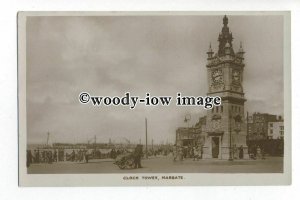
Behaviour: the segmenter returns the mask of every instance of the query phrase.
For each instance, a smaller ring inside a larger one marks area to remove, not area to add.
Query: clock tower
[[[244,104],[246,100],[244,96],[243,85],[244,57],[244,52],[241,43],[238,51],[235,53],[232,46],[233,38],[228,26],[228,19],[226,14],[223,19],[223,26],[218,38],[219,45],[216,53],[213,52],[211,45],[209,46],[206,69],[207,68],[208,89],[207,96],[220,96],[222,99],[222,104],[207,111],[206,134],[206,139],[203,148],[204,158],[235,159],[243,155],[243,158],[248,158],[248,154],[246,142],[246,126],[244,114]]]

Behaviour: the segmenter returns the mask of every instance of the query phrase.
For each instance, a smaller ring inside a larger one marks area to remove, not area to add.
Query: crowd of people
[[[104,159],[108,158],[115,159],[118,155],[126,153],[132,151],[129,149],[117,149],[117,151],[114,147],[113,149],[101,149],[103,150],[97,149],[65,149],[67,150],[59,149],[60,150],[54,149],[45,149],[27,150],[27,160],[26,164],[28,168],[32,163],[38,164],[39,163],[46,163],[51,164],[54,162],[64,161],[79,162],[84,162],[89,163],[87,162],[91,159]]]
[[[191,158],[194,160],[192,161],[197,161],[203,158],[203,145],[196,145],[192,146],[192,145],[187,146],[183,146],[177,145],[175,143],[173,150],[173,160],[176,161],[178,160],[181,161],[187,158]],[[239,147],[238,148],[235,144],[232,148],[232,151],[233,159],[243,159],[244,157],[244,149],[242,145]],[[255,158],[260,156],[257,155],[262,155],[259,153],[261,152],[259,146],[255,152],[259,152],[254,154],[255,159],[257,159]]]
[[[58,153],[55,149],[54,151],[52,150],[35,150],[32,152],[31,150],[27,150],[27,167],[28,167],[33,163],[47,163],[51,164],[53,162],[57,162],[58,160]]]
[[[249,154],[250,158],[255,160],[258,159],[265,159],[265,153],[264,148],[262,148],[258,145],[253,145],[253,147],[252,145],[250,149],[249,147]]]
[[[193,158],[193,161],[195,161],[203,158],[203,146],[201,145],[187,146],[183,147],[185,146],[176,145],[175,143],[173,150],[173,161],[177,161],[177,160],[181,161],[185,159],[186,158]]]
[[[68,151],[60,149],[45,149],[27,150],[27,168],[33,163],[46,163],[50,164],[54,162],[64,161],[79,162],[84,162],[88,163],[90,159],[103,159],[107,158],[116,159],[118,155],[119,155],[134,151],[133,149],[117,149],[114,148],[110,149],[101,150],[97,149],[70,149]],[[155,149],[151,148],[147,151],[148,156],[164,156],[173,155],[173,161],[182,161],[187,158],[192,158],[194,162],[203,158],[203,145],[195,145],[183,146],[174,144],[173,148],[159,148]],[[257,145],[252,147],[249,151],[250,158],[255,159],[265,159],[265,155],[264,150]],[[243,146],[237,147],[234,144],[232,151],[233,159],[244,159],[244,150]],[[144,157],[146,152],[143,152]]]

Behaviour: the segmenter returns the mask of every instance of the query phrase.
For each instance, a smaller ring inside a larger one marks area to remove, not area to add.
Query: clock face
[[[233,81],[238,82],[240,81],[240,72],[238,71],[233,71],[232,78],[233,76]]]
[[[223,75],[221,70],[219,69],[212,72],[212,78],[213,82],[217,82],[216,83],[224,81],[223,80]]]
[[[221,123],[220,119],[216,120],[213,120],[212,123],[212,128],[215,129],[219,129],[221,125]]]

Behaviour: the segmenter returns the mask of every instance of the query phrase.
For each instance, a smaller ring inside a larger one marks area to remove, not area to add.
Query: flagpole
[[[145,146],[146,150],[146,160],[148,157],[148,151],[147,144],[148,146],[147,135],[147,118],[145,118],[145,125],[146,139],[146,148]]]

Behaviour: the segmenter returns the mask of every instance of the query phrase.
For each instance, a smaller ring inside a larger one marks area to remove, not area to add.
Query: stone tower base
[[[225,160],[229,160],[230,156],[230,147],[226,146],[222,146],[219,148],[219,152],[218,157],[214,158],[213,156],[211,147],[207,146],[204,146],[203,149],[203,159],[216,159]],[[249,160],[248,148],[247,146],[243,146],[243,159],[247,160],[248,158]],[[238,147],[235,151],[233,150],[232,156],[234,160],[242,160],[240,159],[239,158],[239,150]]]

